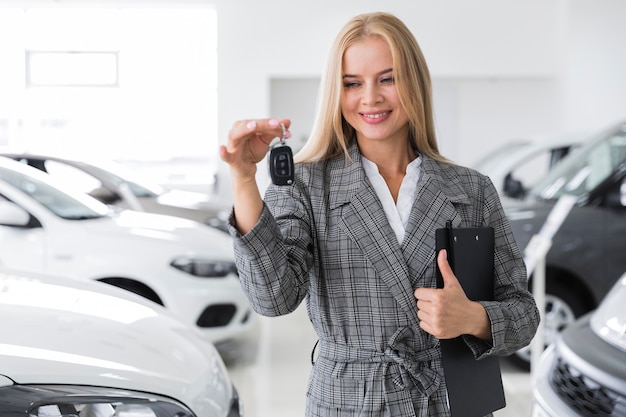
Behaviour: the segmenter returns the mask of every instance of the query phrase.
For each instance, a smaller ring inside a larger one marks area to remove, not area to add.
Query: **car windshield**
[[[626,164],[626,124],[618,129],[614,129],[580,148],[564,159],[541,181],[529,192],[533,197],[548,200],[557,199],[564,195],[573,195],[579,198],[584,197],[591,191],[614,173],[617,168]]]
[[[75,197],[62,191],[44,181],[38,179],[34,176],[27,175],[19,171],[0,166],[0,179],[18,189],[58,216],[65,219],[79,220],[97,218],[106,215],[109,211],[107,207],[95,200],[91,201],[92,199],[87,200],[77,196]]]
[[[138,197],[155,197],[163,193],[164,191],[159,185],[149,184],[133,178],[132,173],[125,170],[123,166],[111,163],[104,165],[89,164],[91,169],[98,172],[100,177],[106,179],[117,186],[125,184],[129,187],[131,192]]]

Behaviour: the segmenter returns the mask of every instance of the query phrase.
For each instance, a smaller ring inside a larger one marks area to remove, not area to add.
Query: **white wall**
[[[439,139],[443,153],[461,163],[470,164],[491,147],[516,137],[533,134],[600,127],[626,116],[626,53],[623,40],[626,36],[626,2],[619,0],[413,0],[379,2],[370,0],[301,2],[289,0],[226,0],[213,2],[218,12],[219,74],[219,137],[225,138],[234,120],[252,117],[290,117],[290,114],[270,114],[270,79],[275,78],[317,77],[322,70],[328,49],[337,31],[353,15],[364,12],[382,10],[394,13],[404,20],[414,32],[429,62],[434,84]]]
[[[601,1],[585,0],[571,1],[568,37],[563,43],[563,48],[567,51],[562,73],[564,122],[565,126],[580,127],[593,126],[598,123],[611,123],[626,116],[626,0],[605,0]]]
[[[461,84],[479,81],[530,79],[536,80],[555,79],[559,69],[558,55],[560,27],[556,25],[561,11],[561,2],[557,0],[524,1],[516,0],[430,0],[388,1],[382,9],[398,14],[416,34],[427,58],[434,80],[443,79]],[[233,121],[244,117],[267,116],[269,78],[279,76],[319,76],[331,43],[337,31],[353,15],[364,12],[381,10],[380,1],[337,1],[323,0],[305,3],[287,0],[229,0],[215,2],[219,22],[219,75],[221,92],[219,102],[221,129],[225,134]]]
[[[0,5],[40,5],[55,6],[100,4],[125,6],[184,5],[215,7],[218,19],[218,136],[224,141],[232,124],[237,119],[256,117],[291,117],[291,114],[271,114],[271,108],[291,108],[287,105],[277,106],[271,95],[272,79],[314,79],[320,76],[329,47],[337,31],[352,16],[359,13],[382,10],[394,13],[404,20],[415,34],[428,60],[433,78],[439,139],[443,153],[461,163],[470,164],[491,147],[519,136],[556,131],[597,128],[626,116],[626,45],[623,41],[626,37],[626,0],[388,0],[384,2],[369,0],[318,0],[311,2],[286,0],[0,0]],[[310,92],[293,91],[293,100],[311,100]],[[222,184],[227,183],[227,168],[221,163]],[[229,187],[220,187],[225,198],[229,198]],[[307,106],[293,105],[294,111]],[[298,113],[293,120],[304,117]]]

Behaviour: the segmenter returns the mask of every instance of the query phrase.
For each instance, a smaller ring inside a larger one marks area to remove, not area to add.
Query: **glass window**
[[[73,187],[79,191],[87,194],[103,186],[100,180],[82,170],[67,164],[51,160],[47,160],[45,163],[45,168],[48,173],[58,181]]]
[[[17,171],[11,170],[4,168],[0,168],[0,179],[18,189],[58,216],[67,219],[74,219],[78,220],[102,217],[108,213],[107,207],[92,199],[81,198],[81,196],[73,196],[62,191],[47,183],[42,181],[34,176],[30,176]]]
[[[218,146],[217,127],[217,13],[211,6],[196,6],[171,4],[142,7],[106,6],[105,1],[96,7],[51,7],[3,8],[0,17],[0,34],[11,33],[10,42],[0,42],[1,67],[0,72],[0,118],[8,128],[0,127],[0,142],[13,149],[34,153],[59,155],[73,159],[88,159],[96,155],[100,159],[123,161],[168,161],[172,159],[192,156],[208,160],[217,159]]]
[[[118,52],[62,51],[58,52],[46,51],[26,51],[26,87],[49,86],[118,87]]]
[[[590,143],[563,160],[549,175],[534,188],[531,194],[546,199],[556,199],[565,194],[583,197],[608,178],[621,165],[626,164],[626,132],[623,128]]]

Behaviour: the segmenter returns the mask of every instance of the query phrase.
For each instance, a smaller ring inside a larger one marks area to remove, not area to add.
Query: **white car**
[[[626,416],[626,272],[615,284],[596,310],[579,318],[576,322],[567,327],[542,355],[533,378],[533,400],[532,417],[589,416]]]
[[[70,184],[77,189],[88,194],[102,202],[122,208],[153,213],[171,215],[195,220],[227,232],[227,218],[230,212],[230,205],[219,202],[204,193],[174,189],[169,191],[156,184],[149,184],[144,180],[137,178],[123,166],[112,162],[100,163],[69,159],[48,155],[37,155],[25,153],[1,154],[2,155],[34,167],[53,176],[59,181]]]
[[[488,153],[471,167],[490,177],[500,195],[509,198],[520,198],[525,196],[526,191],[543,178],[551,168],[571,151],[577,148],[589,135],[581,132],[573,134],[566,134],[558,136],[538,136],[514,140]]]
[[[8,416],[41,417],[241,417],[242,406],[222,360],[212,344],[195,329],[181,322],[165,309],[134,294],[101,283],[1,269],[0,274],[0,316],[3,322],[0,337],[0,414]]]
[[[200,329],[211,342],[217,343],[248,335],[253,326],[254,316],[247,300],[241,289],[235,265],[231,238],[221,231],[194,221],[177,217],[124,210],[112,211],[109,207],[82,193],[65,190],[46,174],[36,169],[5,158],[0,158],[0,239],[2,246],[0,253],[0,265],[10,268],[101,281],[136,293],[165,306],[187,323]]]

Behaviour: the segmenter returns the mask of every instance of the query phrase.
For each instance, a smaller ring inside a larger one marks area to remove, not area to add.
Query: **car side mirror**
[[[521,181],[514,179],[510,173],[504,178],[503,192],[506,196],[514,198],[521,198],[525,195],[525,191]]]
[[[94,198],[105,204],[109,205],[113,204],[121,199],[120,195],[104,187],[99,187],[89,192],[89,195]]]
[[[626,207],[626,177],[621,182],[612,187],[609,191],[606,198],[607,205],[610,207]]]
[[[14,203],[9,201],[0,201],[0,225],[8,226],[12,226],[23,227],[28,226],[30,222],[30,214],[25,210]]]

